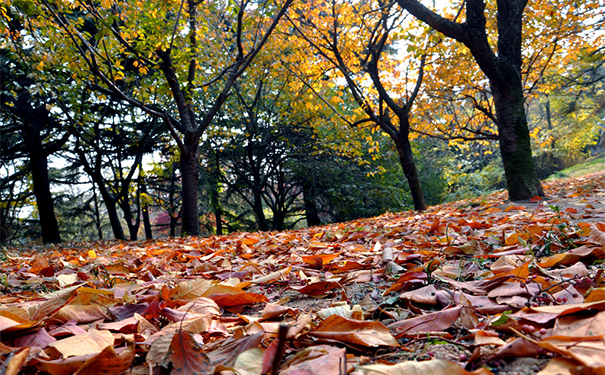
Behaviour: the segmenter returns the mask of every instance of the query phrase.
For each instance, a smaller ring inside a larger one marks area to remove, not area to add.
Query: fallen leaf
[[[390,334],[389,329],[379,322],[361,321],[345,318],[338,315],[332,315],[327,318],[307,335],[322,340],[328,340],[331,342],[339,342],[351,345],[365,347],[392,346],[399,346],[394,337]]]
[[[338,374],[342,366],[342,361],[346,353],[344,349],[326,345],[318,345],[303,349],[286,362],[287,368],[279,372],[280,375],[297,375],[308,374],[312,375],[319,374]]]
[[[431,332],[440,331],[450,327],[458,319],[462,306],[458,306],[453,308],[447,309],[441,311],[419,316],[389,324],[387,327],[401,334],[414,334],[424,332]]]
[[[172,365],[171,375],[181,374],[188,375],[210,375],[214,373],[214,366],[198,342],[195,341],[192,333],[185,331],[177,331],[173,337],[168,352],[164,358],[163,365],[166,365],[169,361]]]
[[[3,375],[15,375],[19,374],[21,370],[26,363],[30,352],[30,347],[23,347],[11,355],[7,364],[2,364],[6,366]]]
[[[108,331],[103,330],[99,331],[93,329],[84,334],[77,335],[62,339],[49,344],[48,346],[57,349],[62,355],[65,358],[72,356],[81,356],[89,354],[96,354],[100,352],[108,346],[112,346],[114,342],[114,336]]]
[[[455,363],[440,359],[431,359],[433,360],[419,362],[411,361],[402,362],[394,365],[384,365],[380,364],[376,365],[366,365],[356,367],[365,375],[383,375],[387,374],[392,375],[468,375],[472,374],[477,375],[488,375],[492,374],[489,370],[482,368],[472,372],[467,371]]]

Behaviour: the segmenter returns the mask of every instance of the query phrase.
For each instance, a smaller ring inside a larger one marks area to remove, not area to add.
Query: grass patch
[[[605,170],[605,153],[589,158],[583,162],[575,165],[571,167],[565,169],[554,173],[546,179],[551,180],[562,178],[571,177],[578,177],[583,176],[588,174]]]

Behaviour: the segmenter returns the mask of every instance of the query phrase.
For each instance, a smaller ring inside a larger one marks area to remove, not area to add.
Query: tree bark
[[[512,87],[503,82],[493,82],[492,89],[498,122],[499,144],[507,185],[510,200],[515,201],[529,199],[535,196],[544,196],[541,184],[538,178],[534,161],[532,155],[529,131],[525,112],[524,101],[521,84]]]
[[[122,198],[119,204],[123,212],[125,221],[126,221],[128,227],[130,240],[135,242],[138,238],[138,231],[140,224],[140,219],[138,211],[133,223],[133,217],[132,210],[130,206],[130,203],[127,196]]]
[[[531,151],[529,133],[525,109],[521,76],[522,19],[527,0],[498,0],[497,18],[498,24],[498,55],[493,51],[488,41],[485,13],[485,3],[481,0],[466,0],[466,22],[458,23],[439,16],[416,0],[397,0],[399,5],[420,20],[447,36],[462,42],[469,49],[478,65],[489,80],[496,109],[496,118],[499,135],[499,143],[510,200],[522,200],[544,195],[536,170]]]

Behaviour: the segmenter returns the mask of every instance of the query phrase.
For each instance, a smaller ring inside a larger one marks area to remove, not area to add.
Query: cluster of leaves
[[[605,281],[601,262],[605,253],[605,209],[602,205],[605,176],[601,173],[589,177],[556,181],[547,185],[548,202],[537,199],[522,206],[504,203],[504,193],[434,207],[421,214],[408,212],[299,230],[133,242],[85,242],[49,248],[45,251],[8,249],[3,253],[0,319],[0,353],[3,373],[96,374],[144,373],[149,374],[401,374],[426,371],[436,374],[492,374],[510,357],[543,358],[544,373],[597,373],[604,368]]]

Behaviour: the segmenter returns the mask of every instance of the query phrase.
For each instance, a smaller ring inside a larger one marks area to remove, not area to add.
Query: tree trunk
[[[121,202],[119,204],[121,208],[124,215],[124,218],[126,222],[128,227],[130,240],[135,241],[138,239],[138,231],[140,224],[140,219],[137,212],[137,218],[133,224],[133,216],[132,211],[128,197],[123,197]]]
[[[317,206],[315,202],[315,198],[312,192],[312,185],[310,181],[305,181],[303,185],[303,198],[305,210],[305,217],[307,222],[307,226],[317,226],[321,224],[320,218],[319,218]]]
[[[96,193],[96,189],[93,184],[92,188],[93,192],[94,211],[95,221],[95,225],[97,229],[98,233],[99,240],[103,240],[104,237],[103,234],[101,219],[99,209],[98,198]]]
[[[47,159],[46,155],[35,152],[30,156],[30,169],[32,176],[33,188],[39,215],[42,232],[42,238],[44,243],[60,243],[61,241],[58,225],[54,212],[54,205],[52,196],[50,191]]]
[[[198,194],[199,172],[199,145],[198,138],[192,134],[188,134],[185,138],[184,144],[188,152],[181,152],[180,161],[182,184],[182,205],[181,209],[182,215],[182,236],[189,235],[198,236],[200,228],[198,213]]]
[[[48,110],[44,107],[34,110],[24,127],[23,132],[23,136],[29,150],[30,160],[30,170],[32,177],[33,188],[39,214],[43,243],[60,243],[61,241],[58,225],[54,211],[54,203],[50,189],[50,181],[48,173],[48,168],[47,155],[41,140],[40,131],[50,120]]]
[[[401,137],[396,141],[396,145],[401,165],[410,189],[415,210],[422,211],[426,209],[426,207],[418,174],[413,158],[413,152],[408,138],[407,136]]]
[[[143,223],[145,232],[146,239],[151,240],[153,237],[151,224],[149,215],[149,211],[147,199],[147,193],[146,186],[145,182],[139,179],[139,189],[144,196],[144,197],[141,201],[141,206],[143,219]]]
[[[97,186],[98,186],[104,203],[106,207],[107,213],[110,223],[115,239],[120,240],[126,240],[124,232],[120,222],[119,216],[117,210],[116,204],[116,200],[110,195],[105,186],[97,181]]]
[[[255,186],[253,192],[253,210],[257,218],[257,222],[261,231],[268,231],[269,227],[263,210],[262,199],[262,193],[259,187]]]
[[[536,196],[544,196],[543,190],[537,175],[535,164],[532,155],[529,132],[524,105],[524,101],[520,79],[517,86],[513,88],[509,79],[508,82],[493,82],[491,86],[495,104],[498,123],[499,143],[510,201],[526,200]]]
[[[222,216],[222,210],[220,200],[220,187],[219,182],[221,174],[220,161],[220,155],[218,150],[213,150],[212,152],[214,157],[209,160],[210,164],[209,169],[210,169],[209,178],[209,190],[211,205],[214,211],[216,224],[215,229],[216,235],[223,235]]]

